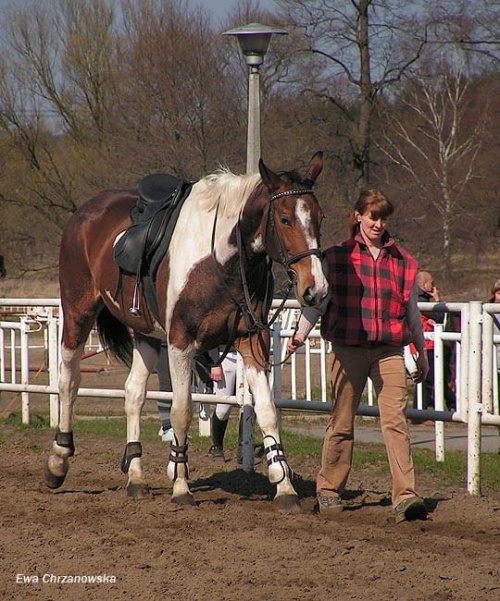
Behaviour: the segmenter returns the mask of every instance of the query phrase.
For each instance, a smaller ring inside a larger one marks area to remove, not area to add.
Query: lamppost
[[[249,79],[248,86],[248,122],[247,145],[247,162],[246,173],[250,174],[258,172],[258,164],[261,154],[260,119],[260,67],[263,63],[271,38],[273,34],[286,35],[287,31],[256,23],[252,23],[224,32],[223,35],[231,35],[237,37],[242,53],[248,66]],[[253,453],[254,449],[253,436],[254,413],[251,398],[246,381],[235,393],[242,404],[242,413],[240,417],[241,428],[239,439],[242,451],[242,466],[245,472],[250,473],[254,471],[254,462]],[[241,383],[244,379],[242,362],[239,358],[237,380]]]
[[[248,122],[247,145],[247,174],[258,173],[258,162],[261,155],[260,122],[260,67],[263,63],[271,38],[273,34],[282,35],[289,34],[286,30],[275,28],[257,23],[250,24],[226,31],[222,35],[231,35],[237,37],[242,53],[248,66],[249,77],[248,88]]]

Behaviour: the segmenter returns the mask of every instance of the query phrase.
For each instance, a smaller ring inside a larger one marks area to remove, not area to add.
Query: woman
[[[363,188],[349,220],[350,239],[325,251],[324,268],[328,278],[330,293],[322,307],[304,309],[295,334],[288,342],[288,349],[291,353],[304,344],[305,339],[320,316],[322,336],[332,343],[330,374],[333,405],[324,440],[321,467],[317,479],[317,502],[320,513],[332,513],[344,509],[340,496],[346,484],[351,467],[354,438],[354,419],[368,376],[372,380],[377,394],[381,426],[393,481],[392,500],[397,522],[426,518],[426,507],[415,491],[415,480],[406,415],[407,395],[403,349],[411,340],[418,351],[416,382],[424,380],[429,370],[414,282],[417,271],[417,262],[391,238],[386,229],[387,221],[394,211],[393,205],[382,192],[372,188]]]

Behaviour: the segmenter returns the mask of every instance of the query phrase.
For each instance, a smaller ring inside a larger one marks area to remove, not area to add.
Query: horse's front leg
[[[270,482],[277,485],[277,489],[274,501],[279,508],[292,512],[300,512],[300,505],[297,494],[291,482],[292,471],[288,465],[283,449],[279,430],[277,412],[272,399],[264,357],[260,345],[251,337],[240,341],[238,349],[243,358],[247,380],[254,400],[254,405],[257,421],[262,433],[268,468],[268,474]]]
[[[140,427],[141,413],[145,402],[148,378],[157,363],[158,349],[136,335],[132,366],[125,384],[125,410],[127,422],[127,441],[121,467],[123,473],[128,474],[128,480],[126,488],[128,496],[137,499],[142,499],[148,497],[149,491],[147,483],[143,473],[142,460],[142,445],[140,441]]]
[[[63,484],[69,468],[69,458],[73,456],[75,451],[73,436],[73,415],[74,405],[81,380],[80,367],[80,361],[84,348],[83,344],[72,350],[67,347],[63,343],[61,347],[61,358],[59,378],[59,391],[60,407],[59,426],[53,443],[52,450],[46,465],[44,474],[47,487],[54,489],[58,488]]]
[[[173,346],[169,346],[169,359],[172,383],[173,397],[170,417],[174,434],[167,470],[167,474],[173,482],[172,502],[185,505],[197,505],[188,485],[189,475],[187,437],[193,414],[191,391],[192,365],[192,351],[182,351]]]

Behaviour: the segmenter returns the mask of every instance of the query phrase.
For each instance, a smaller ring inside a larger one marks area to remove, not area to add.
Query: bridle
[[[266,250],[271,258],[282,265],[287,272],[289,278],[294,284],[295,278],[295,273],[291,270],[290,266],[294,263],[308,256],[315,255],[322,258],[322,248],[317,248],[304,250],[291,256],[287,255],[286,251],[276,226],[274,201],[280,198],[290,196],[297,196],[305,194],[310,194],[315,198],[314,193],[312,189],[292,189],[270,195],[269,200],[270,204],[268,214],[265,237],[266,243]],[[267,242],[269,231],[274,240],[278,241],[278,259],[274,258],[267,248]]]
[[[250,295],[245,268],[246,255],[241,233],[240,218],[237,223],[236,234],[240,272],[245,302],[239,302],[232,293],[217,262],[215,254],[215,237],[218,214],[218,206],[217,208],[212,231],[211,250],[212,262],[217,273],[229,296],[236,307],[235,318],[229,340],[216,365],[220,365],[229,351],[236,337],[236,331],[239,320],[243,315],[247,328],[248,334],[256,333],[260,343],[264,344],[261,335],[263,330],[270,330],[272,325],[282,311],[297,278],[295,272],[291,269],[291,265],[305,257],[314,255],[322,258],[323,252],[320,247],[302,251],[289,256],[276,226],[274,201],[283,197],[310,194],[315,198],[313,189],[293,189],[269,195],[269,208],[264,237],[264,247],[268,256],[266,268],[266,291],[264,299],[262,316],[258,316],[252,308],[252,299]],[[272,261],[282,264],[287,273],[289,282],[282,301],[274,313],[271,320],[267,320],[267,314],[272,300],[269,296],[272,286]],[[285,363],[288,359],[288,354],[282,362],[263,365],[261,367],[268,368]],[[271,249],[274,244],[277,252],[273,253]],[[254,360],[258,361],[254,355]]]

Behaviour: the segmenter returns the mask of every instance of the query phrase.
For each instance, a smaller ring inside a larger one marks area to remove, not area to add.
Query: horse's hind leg
[[[146,339],[136,334],[133,355],[132,367],[125,384],[125,410],[127,422],[127,443],[122,462],[122,472],[128,474],[127,495],[136,499],[146,498],[149,493],[148,485],[144,477],[142,465],[142,446],[140,440],[140,422],[142,409],[145,403],[148,379],[150,374],[157,365],[160,346],[160,341]]]
[[[271,396],[271,392],[266,372],[263,368],[264,359],[259,352],[258,345],[254,343],[253,350],[250,346],[252,342],[248,339],[240,341],[238,349],[244,360],[246,374],[250,389],[254,398],[256,418],[262,433],[268,468],[268,474],[270,482],[277,485],[277,489],[274,501],[279,508],[290,512],[300,512],[300,505],[297,494],[291,482],[292,472],[286,460],[281,442],[276,409]]]
[[[81,379],[80,370],[80,361],[84,348],[84,342],[74,349],[69,348],[65,345],[63,336],[63,343],[61,347],[61,357],[59,379],[59,389],[60,407],[59,426],[54,439],[52,450],[45,467],[45,481],[47,486],[52,489],[60,487],[63,483],[69,468],[69,458],[73,456],[75,451],[73,439],[73,410]]]
[[[172,502],[185,505],[197,505],[189,489],[188,482],[189,476],[187,435],[192,419],[193,413],[191,395],[191,384],[192,352],[182,351],[174,347],[169,347],[169,360],[171,372],[173,395],[171,414],[171,421],[174,433],[167,471],[168,475],[173,482]]]

